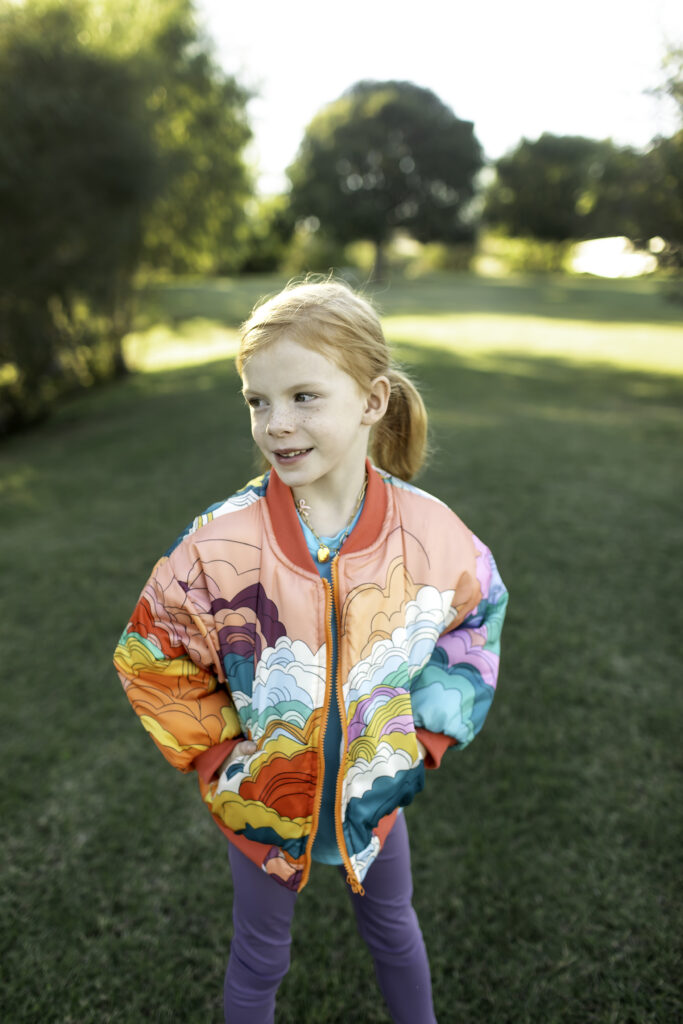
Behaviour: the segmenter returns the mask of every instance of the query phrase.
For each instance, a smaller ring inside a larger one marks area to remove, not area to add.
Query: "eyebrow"
[[[315,382],[309,381],[296,384],[287,389],[291,393],[314,391],[321,391],[325,385],[320,381]],[[258,389],[243,386],[240,392],[244,395],[251,394],[262,394]]]

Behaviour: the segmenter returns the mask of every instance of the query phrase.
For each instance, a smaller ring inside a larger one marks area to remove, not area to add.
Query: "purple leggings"
[[[379,985],[395,1024],[436,1024],[432,1001],[429,967],[423,938],[412,902],[412,885],[409,844],[405,816],[400,813],[379,856],[369,870],[363,883],[366,895],[358,896],[349,891],[359,930],[372,955]],[[297,894],[275,882],[230,844],[229,853],[234,885],[233,914],[234,930],[224,989],[225,1024],[273,1024],[276,992],[290,965],[291,926]]]

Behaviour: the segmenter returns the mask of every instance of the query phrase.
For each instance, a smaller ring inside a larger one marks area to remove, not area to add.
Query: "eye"
[[[253,409],[258,409],[264,405],[264,401],[261,397],[253,396],[246,397],[245,395],[245,400],[248,406]]]
[[[303,392],[298,392],[295,396],[295,402],[303,403],[311,401],[318,397],[317,395],[311,393]]]

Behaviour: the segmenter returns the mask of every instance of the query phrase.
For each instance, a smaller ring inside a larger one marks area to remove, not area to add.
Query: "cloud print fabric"
[[[166,758],[184,772],[201,766],[203,756],[227,741],[249,736],[259,748],[253,755],[235,760],[224,774],[200,782],[204,799],[222,829],[279,882],[297,889],[306,873],[320,790],[320,748],[329,699],[343,703],[343,747],[336,809],[349,868],[360,881],[382,846],[380,822],[398,807],[409,803],[425,783],[416,730],[440,735],[464,748],[480,730],[493,697],[498,673],[500,633],[508,597],[490,553],[447,507],[423,492],[372,469],[358,541],[375,540],[355,551],[344,549],[334,570],[339,621],[339,675],[330,680],[329,635],[330,598],[324,583],[292,537],[291,494],[268,473],[198,518],[157,564],[116,650],[116,664],[130,702]]]

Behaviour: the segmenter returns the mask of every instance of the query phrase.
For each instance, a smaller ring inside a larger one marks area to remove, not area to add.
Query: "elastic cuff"
[[[245,736],[238,736],[236,738],[224,741],[215,746],[211,747],[197,756],[194,761],[194,766],[203,782],[208,783],[215,777],[222,763],[229,755],[238,743],[244,740]]]
[[[435,733],[422,728],[417,728],[416,733],[418,738],[427,750],[427,754],[424,760],[425,767],[428,769],[434,769],[439,767],[443,756],[448,748],[456,744],[456,740],[453,738],[440,733]]]

